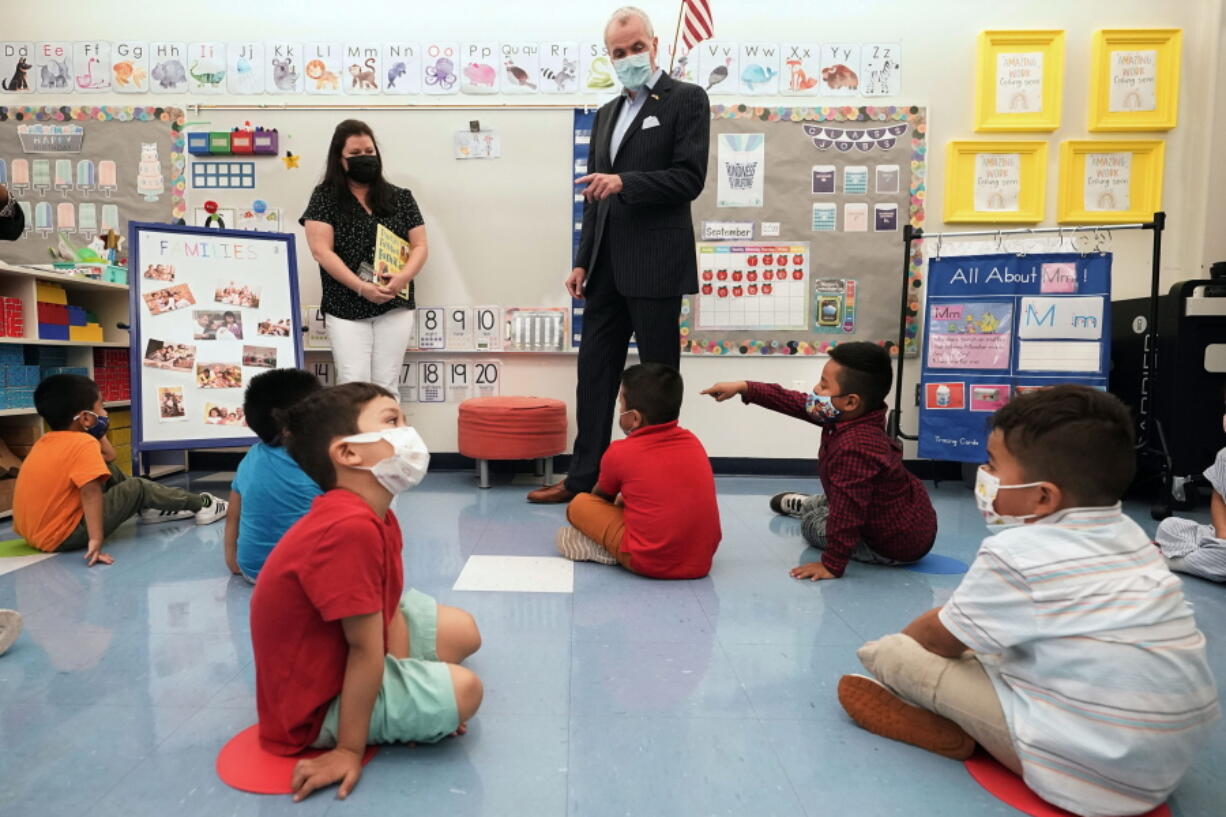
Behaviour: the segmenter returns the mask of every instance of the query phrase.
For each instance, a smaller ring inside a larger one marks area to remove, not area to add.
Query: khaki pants
[[[978,660],[969,652],[959,659],[948,659],[930,652],[908,635],[893,634],[865,644],[856,652],[863,666],[879,681],[900,697],[914,705],[943,716],[955,722],[1002,764],[1020,776],[1022,769],[993,683]]]
[[[601,545],[623,567],[631,571],[629,554],[622,551],[625,530],[624,521],[624,511],[622,507],[589,493],[580,493],[568,504],[567,517],[570,524]]]
[[[199,511],[203,506],[202,496],[139,477],[128,477],[112,463],[108,465],[111,475],[103,487],[103,535],[108,536],[123,523],[141,510],[150,509],[175,511],[184,510]],[[60,552],[84,549],[88,544],[89,534],[86,523],[83,519],[74,531],[55,549]]]

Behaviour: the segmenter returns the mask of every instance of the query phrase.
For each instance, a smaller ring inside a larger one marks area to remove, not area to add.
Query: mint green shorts
[[[408,622],[410,657],[403,660],[386,655],[382,682],[372,713],[367,742],[372,745],[411,742],[434,743],[455,732],[460,724],[451,675],[447,664],[439,661],[436,650],[438,607],[435,598],[411,588],[401,598],[400,609]],[[330,705],[314,748],[334,748],[338,739],[340,697]]]

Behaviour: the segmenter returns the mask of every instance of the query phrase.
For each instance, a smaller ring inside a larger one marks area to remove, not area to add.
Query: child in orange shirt
[[[58,374],[44,379],[35,390],[35,409],[52,430],[38,439],[19,471],[14,496],[14,528],[32,546],[47,553],[86,549],[86,564],[113,564],[113,558],[101,550],[106,537],[138,511],[145,522],[171,521],[195,516],[196,524],[209,524],[226,517],[227,503],[207,493],[196,494],[141,478],[129,478],[112,464],[117,454],[105,436],[109,421],[96,382],[82,375]]]

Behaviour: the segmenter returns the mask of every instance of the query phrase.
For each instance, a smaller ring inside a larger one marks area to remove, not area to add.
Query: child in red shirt
[[[824,494],[783,493],[771,499],[772,510],[801,518],[803,536],[808,544],[823,551],[821,560],[792,568],[792,577],[816,580],[841,578],[849,560],[888,565],[915,563],[932,549],[938,524],[931,500],[920,481],[903,467],[901,446],[885,434],[885,399],[891,389],[892,367],[887,350],[869,342],[849,342],[833,347],[818,383],[810,394],[787,390],[777,385],[743,381],[718,383],[702,392],[721,402],[739,394],[742,399],[823,427],[817,465]]]
[[[313,746],[331,751],[296,764],[292,784],[296,801],[316,789],[340,781],[340,798],[346,797],[361,776],[361,758],[368,743],[435,742],[450,734],[460,734],[481,703],[483,688],[475,673],[456,665],[479,648],[480,637],[472,616],[412,589],[404,594],[403,541],[391,504],[394,494],[413,488],[424,475],[430,457],[416,431],[406,426],[398,401],[387,391],[370,383],[349,383],[313,394],[283,413],[287,450],[304,472],[325,490],[307,514],[286,532],[266,562],[252,598],[251,615],[261,747],[276,754],[291,755]]]
[[[559,551],[571,560],[616,564],[641,575],[664,579],[692,579],[707,575],[722,536],[713,473],[708,456],[697,437],[677,424],[684,386],[679,372],[663,364],[645,363],[624,370],[619,397],[619,425],[628,438],[612,443],[603,456],[596,488],[590,493],[581,493],[569,504],[567,516],[571,526],[560,529],[556,541]],[[678,499],[676,485],[686,485],[684,501]]]

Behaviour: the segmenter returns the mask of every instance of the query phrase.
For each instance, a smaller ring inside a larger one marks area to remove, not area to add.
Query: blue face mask
[[[637,92],[645,85],[652,75],[649,52],[643,52],[614,61],[613,66],[619,80],[626,89]]]
[[[105,436],[109,427],[109,417],[95,414],[91,410],[77,415],[74,419],[81,423],[81,417],[85,414],[92,414],[95,418],[95,423],[84,431],[97,439],[100,439]]]
[[[837,421],[843,412],[832,404],[833,397],[829,395],[822,395],[811,393],[806,396],[806,412],[819,423],[825,423]]]

